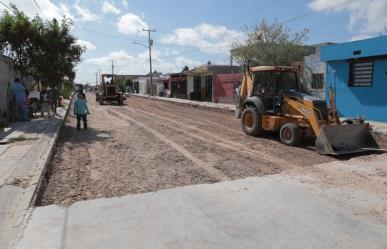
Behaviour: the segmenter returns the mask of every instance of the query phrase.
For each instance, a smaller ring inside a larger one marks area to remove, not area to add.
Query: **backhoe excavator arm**
[[[312,107],[305,105],[299,101],[298,100],[287,97],[285,97],[284,102],[285,103],[286,103],[293,108],[303,116],[309,123],[312,128],[312,129],[316,136],[320,136],[320,127],[319,123],[318,118],[315,111]]]
[[[250,96],[252,91],[253,86],[252,83],[253,82],[252,78],[252,74],[247,70],[245,70],[243,79],[240,91],[240,95],[241,99],[246,99],[248,95],[249,96]]]

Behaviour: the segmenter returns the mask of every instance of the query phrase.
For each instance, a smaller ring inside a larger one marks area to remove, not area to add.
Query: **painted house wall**
[[[243,77],[243,73],[236,73],[232,74],[219,74],[215,75],[213,80],[214,90],[213,94],[214,102],[217,103],[233,104],[235,103],[234,98],[235,88],[238,83],[242,82]]]
[[[369,120],[387,122],[387,36],[371,39],[341,44],[321,48],[321,58],[327,62],[326,82],[327,80],[326,96],[329,96],[328,92],[331,86],[335,89],[336,95],[336,103],[339,113],[345,117],[356,117],[361,116]],[[374,61],[373,76],[372,86],[368,87],[355,87],[349,86],[350,68],[350,63],[354,58],[353,52],[361,50],[361,56],[357,54],[356,58],[361,59],[367,58]]]
[[[320,48],[321,58],[322,61],[333,61],[344,60],[368,57],[378,56],[387,54],[387,35],[379,37],[363,40],[344,43],[328,46],[324,46]],[[354,54],[354,51],[361,51],[361,54]]]
[[[320,55],[318,54],[312,54],[314,55],[306,56],[304,58],[304,67],[303,76],[304,84],[306,84],[309,90],[314,93],[315,96],[321,99],[325,99],[325,79],[324,77],[323,88],[319,89],[314,88],[312,83],[313,79],[313,74],[324,74],[325,76],[326,70],[326,63],[320,60]]]
[[[9,95],[10,87],[13,81],[14,81],[15,73],[13,68],[13,64],[12,59],[9,58],[4,56],[0,56],[0,121],[7,124],[8,118],[9,105],[8,107],[9,99]]]
[[[349,64],[345,62],[334,62],[328,63],[327,72],[327,89],[326,95],[327,97],[330,85],[336,89],[336,101],[337,107],[341,115],[347,117],[354,117],[361,116],[369,120],[387,122],[387,77],[386,73],[387,69],[387,59],[376,61],[374,65],[374,79],[372,87],[348,87],[349,75]]]

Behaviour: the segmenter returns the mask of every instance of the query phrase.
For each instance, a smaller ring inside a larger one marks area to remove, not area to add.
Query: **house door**
[[[207,101],[211,102],[212,100],[212,76],[206,76],[205,79],[205,88],[206,92],[205,101]]]
[[[134,84],[134,93],[139,93],[139,83],[137,82],[135,83]]]
[[[200,76],[196,76],[195,78],[194,76],[194,91],[193,95],[194,95],[192,99],[197,100],[201,100],[201,78]]]

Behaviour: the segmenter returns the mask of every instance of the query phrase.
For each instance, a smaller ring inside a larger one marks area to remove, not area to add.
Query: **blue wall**
[[[336,95],[336,102],[337,108],[341,116],[346,117],[357,117],[361,116],[371,121],[378,121],[387,122],[387,36],[383,36],[376,38],[327,46],[321,48],[321,60],[326,61],[327,65],[326,80],[326,96],[329,96],[329,90],[331,86],[335,89]],[[368,57],[375,57],[374,62],[373,83],[371,87],[351,87],[348,85],[349,81],[349,71],[350,65],[348,60],[366,58]],[[353,55],[355,50],[361,50],[361,55]]]
[[[321,47],[320,52],[321,53],[320,57],[322,61],[332,61],[352,59],[383,55],[387,55],[387,36],[382,36],[380,37],[363,40],[344,43],[334,45],[326,46]],[[352,54],[355,51],[361,50],[361,54],[357,55]]]
[[[348,87],[349,75],[349,63],[345,61],[327,62],[327,85],[326,92],[328,97],[329,87],[333,86],[336,91],[336,100],[337,108],[340,114],[345,117],[356,117],[361,116],[372,121],[380,121],[387,122],[387,59],[376,60],[374,66],[374,78],[372,87]],[[335,81],[334,79],[334,75],[333,70],[335,70]]]

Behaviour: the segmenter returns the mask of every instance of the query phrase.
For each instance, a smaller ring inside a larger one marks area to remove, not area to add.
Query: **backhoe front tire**
[[[251,106],[247,106],[243,112],[241,118],[241,122],[242,130],[243,130],[245,134],[252,136],[258,136],[262,134],[262,118],[261,114],[257,111],[255,107]]]
[[[280,139],[282,143],[288,146],[296,146],[300,143],[301,139],[301,134],[300,130],[297,125],[296,125],[292,123],[287,123],[282,126],[280,130]]]

